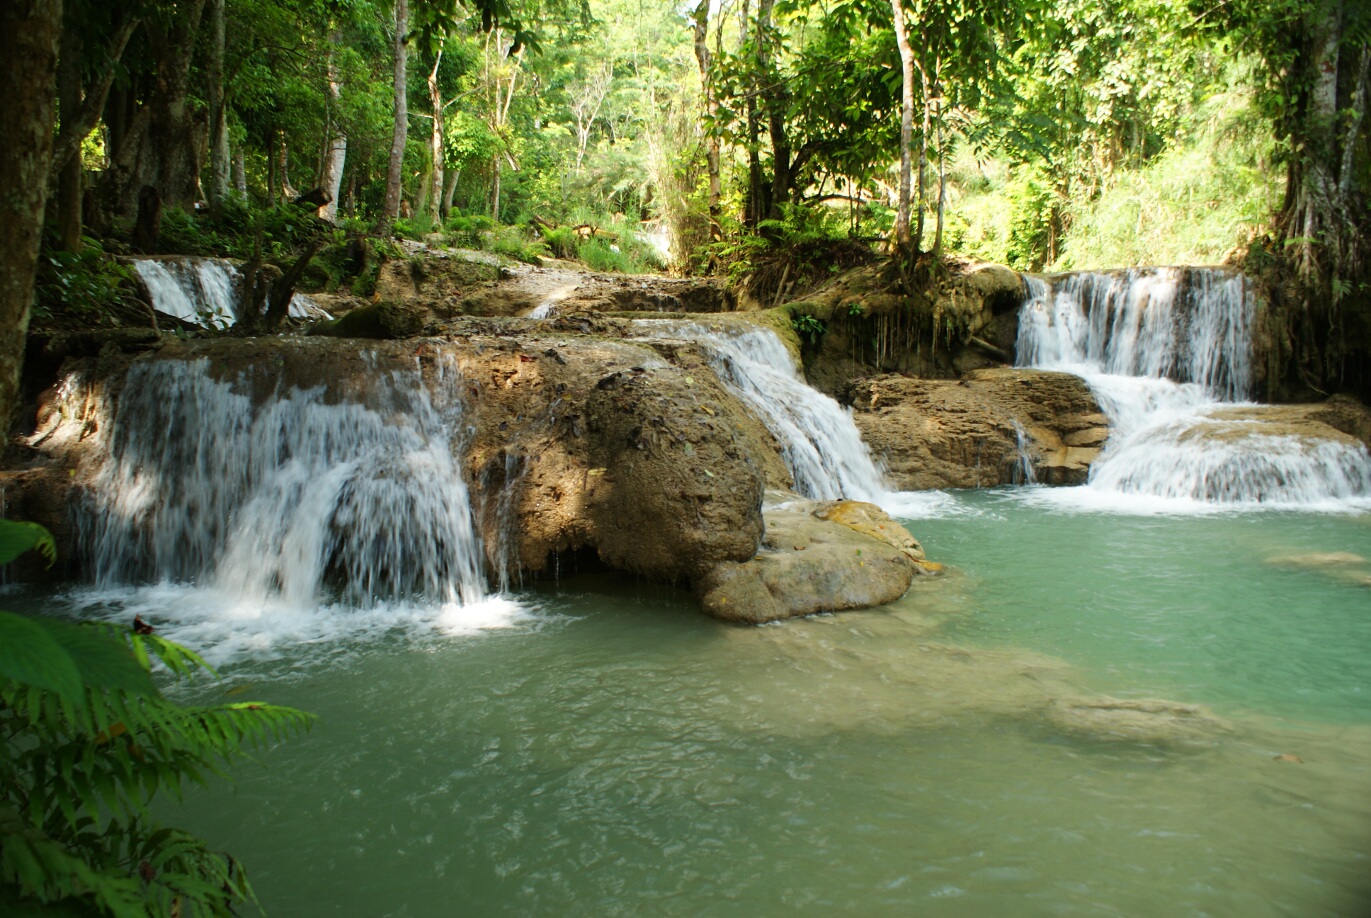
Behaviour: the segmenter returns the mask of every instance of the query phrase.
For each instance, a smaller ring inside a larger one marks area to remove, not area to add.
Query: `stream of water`
[[[1087,486],[892,496],[843,408],[807,387],[775,335],[657,322],[642,331],[700,340],[728,386],[756,410],[781,443],[800,490],[817,497],[860,496],[894,508],[946,572],[885,608],[741,629],[701,617],[686,591],[564,568],[511,594],[486,587],[459,454],[463,406],[405,373],[380,375],[361,401],[295,388],[255,401],[196,362],[141,362],[116,417],[104,423],[106,467],[79,519],[99,582],[59,594],[11,593],[10,605],[127,622],[136,614],[217,662],[224,681],[174,689],[187,702],[252,697],[318,713],[316,730],[236,770],[236,787],[217,783],[160,813],[243,860],[269,913],[286,916],[615,915],[1283,916],[1364,915],[1371,906],[1371,467],[1365,448],[1307,442],[1245,420],[1213,437],[1215,415],[1249,396],[1248,304],[1233,277],[1152,272],[1032,282],[1019,339],[1023,362],[1082,373],[1099,397],[1115,431]],[[1139,733],[1114,715],[1132,706],[1163,711]]]

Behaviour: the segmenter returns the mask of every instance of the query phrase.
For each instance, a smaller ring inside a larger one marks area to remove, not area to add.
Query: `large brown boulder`
[[[857,423],[874,456],[883,461],[893,485],[903,490],[985,487],[1026,481],[1025,461],[1035,481],[1052,484],[1080,484],[1108,437],[1108,424],[1088,386],[1079,377],[1060,372],[1020,369],[986,369],[970,372],[962,380],[934,380],[888,375],[857,381],[848,390]]]
[[[755,556],[741,563],[726,562],[715,565],[694,579],[694,590],[704,612],[727,621],[754,624],[819,613],[865,608],[892,602],[905,593],[916,574],[935,572],[939,567],[925,562],[922,549],[907,531],[874,505],[852,501],[816,502],[795,498],[765,510],[766,534]]]

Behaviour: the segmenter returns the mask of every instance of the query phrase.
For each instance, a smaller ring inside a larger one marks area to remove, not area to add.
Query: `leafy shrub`
[[[563,259],[573,259],[577,257],[579,239],[573,228],[567,227],[557,227],[559,228],[544,231],[543,242],[547,245],[553,256]]]
[[[107,624],[83,625],[0,612],[0,910],[8,914],[55,906],[63,914],[134,916],[233,915],[237,902],[256,902],[246,875],[237,862],[183,831],[157,824],[148,807],[159,790],[179,795],[186,779],[199,783],[244,751],[308,728],[311,718],[293,709],[253,703],[184,708],[162,696],[151,676],[153,658],[179,679],[212,669],[196,654],[156,635],[137,618],[131,630]],[[38,550],[51,563],[56,553],[51,535],[35,524],[0,521],[0,563],[7,563],[28,550]]]
[[[578,257],[588,266],[594,270],[604,272],[638,273],[631,259],[621,251],[617,251],[608,243],[600,239],[592,238],[579,246]]]
[[[454,213],[450,215],[445,225],[445,230],[449,234],[454,245],[478,250],[485,248],[485,234],[496,226],[490,217],[483,215],[467,215]]]
[[[73,252],[57,248],[53,238],[45,238],[35,284],[35,316],[45,318],[61,314],[73,315],[91,324],[101,324],[111,319],[115,308],[122,302],[133,277],[133,270],[107,254],[97,240],[85,236],[81,250]]]
[[[797,333],[802,339],[811,346],[816,346],[823,335],[826,331],[826,327],[823,321],[814,316],[806,314],[792,315],[792,325]]]

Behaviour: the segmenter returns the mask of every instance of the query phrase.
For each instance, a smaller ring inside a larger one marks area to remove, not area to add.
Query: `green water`
[[[1366,915],[1371,905],[1371,589],[1357,582],[1371,564],[1311,568],[1267,563],[1272,557],[1337,550],[1371,558],[1371,517],[1269,514],[1197,518],[1150,518],[1060,513],[996,493],[957,496],[949,516],[909,523],[931,556],[952,566],[887,609],[735,629],[700,617],[683,591],[574,575],[521,594],[534,615],[513,627],[454,637],[393,632],[298,646],[268,660],[227,665],[227,687],[318,713],[316,729],[239,770],[236,788],[196,794],[165,814],[242,858],[272,916],[688,916],[821,915],[1267,916]],[[1174,741],[1132,742],[1066,728],[1049,713],[1064,698],[1103,695],[1202,703],[1228,727]]]

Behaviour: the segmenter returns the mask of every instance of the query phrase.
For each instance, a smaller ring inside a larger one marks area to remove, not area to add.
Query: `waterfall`
[[[1251,332],[1254,306],[1241,274],[1217,268],[1153,268],[1114,273],[1080,273],[1048,280],[1026,276],[1026,297],[1020,313],[1017,347],[1019,365],[1072,372],[1086,379],[1113,427],[1106,448],[1091,470],[1088,488],[1097,497],[1112,495],[1137,508],[1148,507],[1148,499],[1161,498],[1174,508],[1182,504],[1218,506],[1266,505],[1305,507],[1338,503],[1371,495],[1371,456],[1364,446],[1288,433],[1256,412],[1242,413],[1253,388]]]
[[[1037,481],[1031,455],[1028,448],[1029,436],[1018,420],[1016,418],[1013,422],[1016,438],[1016,448],[1018,456],[1018,463],[1014,473],[1014,484],[1036,484]]]
[[[454,448],[462,423],[460,403],[428,389],[417,371],[374,372],[362,402],[331,397],[324,386],[289,389],[255,400],[247,376],[232,382],[216,377],[207,359],[139,361],[129,370],[117,410],[104,433],[106,458],[78,514],[83,546],[102,592],[150,583],[193,590],[176,604],[218,610],[219,625],[250,618],[270,636],[274,626],[293,639],[317,639],[341,627],[319,611],[337,606],[377,627],[391,627],[404,617],[462,630],[487,597],[481,540],[473,523],[471,501]],[[219,645],[230,638],[217,632],[192,636],[198,646]],[[159,609],[152,613],[181,623],[194,609]]]
[[[649,336],[686,338],[704,344],[713,368],[729,389],[751,407],[780,443],[783,458],[794,479],[796,491],[807,497],[824,500],[847,498],[883,503],[888,496],[887,487],[858,431],[850,410],[806,384],[778,335],[766,328],[712,328],[697,323],[666,320],[637,320],[633,326]]]
[[[134,260],[133,266],[149,295],[153,306],[159,312],[208,327],[225,328],[237,322],[242,276],[240,268],[232,262],[223,259],[209,258],[147,258]],[[331,317],[307,294],[295,293],[290,301],[289,316],[296,318],[327,318]]]

